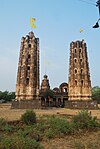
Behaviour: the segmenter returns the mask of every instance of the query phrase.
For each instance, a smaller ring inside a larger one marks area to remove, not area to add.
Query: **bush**
[[[92,129],[98,127],[99,125],[97,121],[97,118],[96,117],[92,117],[91,115],[92,114],[87,111],[87,110],[83,110],[80,112],[78,113],[80,114],[73,116],[72,121],[74,124],[76,128],[81,129]]]
[[[25,124],[30,125],[36,123],[36,116],[35,112],[31,110],[27,110],[26,113],[24,113],[21,117],[21,119]]]
[[[20,129],[17,131],[17,135],[24,138],[28,136],[33,130],[32,124],[30,127],[30,125],[26,125],[26,126],[23,127],[25,128]]]
[[[34,139],[26,138],[15,136],[11,137],[6,137],[2,138],[2,140],[0,142],[0,149],[41,149],[44,147],[40,146],[40,143],[39,143],[35,140]]]
[[[45,130],[45,136],[48,138],[53,138],[53,137],[62,135],[71,134],[73,133],[73,128],[71,124],[72,123],[67,122],[67,120],[62,118],[54,117],[56,116],[51,116],[48,120],[48,125],[47,123],[48,129]]]
[[[11,126],[2,118],[0,118],[0,130],[2,131],[11,132],[13,130]]]
[[[55,137],[57,133],[51,129],[49,129],[45,131],[45,134],[46,138],[50,139]]]
[[[2,118],[0,118],[0,128],[5,125],[8,123]]]

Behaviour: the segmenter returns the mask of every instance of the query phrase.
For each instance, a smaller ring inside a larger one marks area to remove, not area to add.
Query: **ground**
[[[99,142],[100,136],[100,131],[96,132],[89,132],[88,134],[88,132],[84,134],[72,136],[67,136],[64,138],[57,138],[53,139],[43,142],[42,143],[44,147],[45,145],[45,149],[100,149],[99,146],[100,148],[100,140]]]
[[[60,137],[62,136],[55,138],[46,140],[42,140],[40,143],[44,146],[44,149],[99,149],[100,145],[100,140],[99,142],[100,136],[100,130],[97,131],[89,132],[88,131],[84,133],[75,135],[67,135],[64,137]],[[26,110],[22,109],[11,109],[11,104],[0,104],[0,118],[3,118],[8,121],[12,121],[19,120],[22,114],[25,113]],[[52,109],[37,109],[33,111],[35,111],[37,116],[42,115],[58,115],[60,116],[65,115],[70,121],[70,118],[74,115],[75,115],[80,111],[78,110],[69,109],[63,108],[54,108]],[[100,110],[88,110],[91,111],[92,116],[96,116],[99,121],[100,119]]]
[[[0,104],[0,119],[1,117],[7,120],[8,121],[19,120],[22,114],[25,113],[26,110],[24,109],[11,109],[11,104]],[[45,115],[43,114],[50,115],[64,115],[69,116],[69,118],[72,116],[77,114],[80,110],[76,110],[63,108],[54,108],[52,109],[44,109],[46,110],[42,109],[37,109],[33,110],[35,111],[37,115]],[[92,116],[96,116],[98,120],[99,119],[100,121],[100,110],[88,110],[91,111]]]

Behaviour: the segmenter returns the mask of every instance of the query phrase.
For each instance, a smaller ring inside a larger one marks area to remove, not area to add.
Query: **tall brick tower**
[[[21,99],[25,100],[28,99],[26,100],[36,99],[37,96],[38,98],[39,92],[39,82],[40,84],[39,75],[39,38],[35,38],[34,34],[33,32],[29,32],[29,34],[25,36],[27,37],[22,37],[21,41],[20,52],[18,67],[17,77],[16,88],[16,99],[19,100],[23,100]]]
[[[69,72],[68,89],[68,94],[69,100],[90,100],[91,98],[91,85],[89,69],[88,58],[87,53],[87,49],[86,44],[83,39],[82,41],[71,42],[70,47],[70,57],[69,68]]]

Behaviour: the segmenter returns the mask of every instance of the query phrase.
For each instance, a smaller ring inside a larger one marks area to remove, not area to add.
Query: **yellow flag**
[[[79,33],[83,32],[83,30],[81,27],[79,31],[81,32]]]
[[[32,28],[36,28],[36,25],[33,23],[37,20],[34,18],[30,18],[30,24]]]
[[[47,61],[45,61],[45,65],[49,65],[49,62]]]

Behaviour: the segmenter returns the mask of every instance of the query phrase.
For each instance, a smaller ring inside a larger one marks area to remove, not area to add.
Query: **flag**
[[[79,31],[80,31],[81,34],[83,31],[83,29],[81,27]]]
[[[36,25],[33,23],[37,20],[34,18],[30,18],[30,24],[32,28],[36,28]]]
[[[45,61],[45,65],[49,65],[49,62],[47,61]]]

